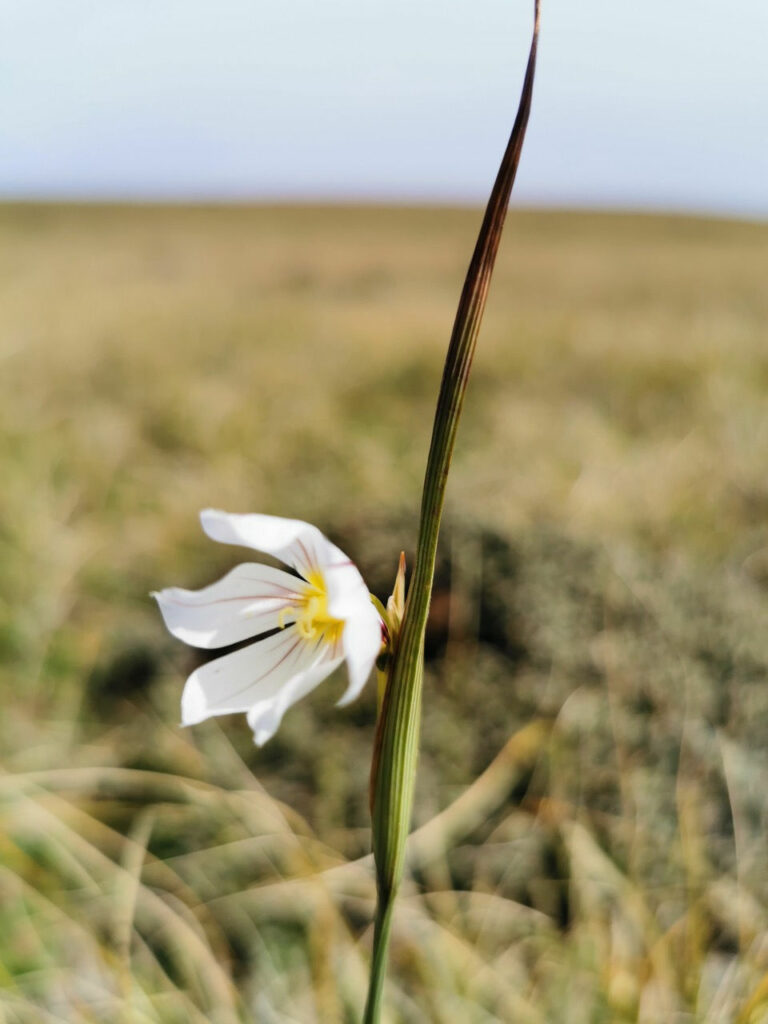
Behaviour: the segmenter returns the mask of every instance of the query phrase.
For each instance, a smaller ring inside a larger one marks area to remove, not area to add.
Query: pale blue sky
[[[487,194],[517,103],[530,27],[532,0],[137,0],[0,0],[0,196],[375,198],[479,201]],[[541,57],[530,133],[519,176],[518,203],[679,208],[768,217],[768,0],[543,0]]]

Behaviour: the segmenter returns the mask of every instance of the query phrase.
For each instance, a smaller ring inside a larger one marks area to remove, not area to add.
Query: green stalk
[[[420,725],[424,641],[446,485],[460,414],[490,282],[530,112],[539,30],[539,0],[535,0],[534,28],[521,97],[515,122],[493,187],[464,284],[449,345],[439,393],[423,490],[417,554],[400,633],[396,640],[377,731],[372,770],[373,847],[377,884],[377,906],[371,975],[364,1024],[375,1024],[379,1021],[394,903],[402,874],[412,808]]]
[[[383,986],[387,969],[389,943],[394,905],[394,897],[385,901],[378,897],[374,933],[373,953],[369,984],[369,990],[364,1019],[365,1024],[379,1022],[383,992]]]

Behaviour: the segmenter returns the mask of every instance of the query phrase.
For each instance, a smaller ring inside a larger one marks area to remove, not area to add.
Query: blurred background
[[[242,716],[179,728],[180,689],[200,656],[165,633],[148,591],[169,585],[204,586],[243,558],[201,536],[196,513],[208,505],[312,520],[356,560],[375,594],[387,598],[402,547],[412,564],[421,484],[444,351],[484,202],[515,113],[532,20],[529,2],[253,3],[0,0],[0,471],[0,1018],[5,1022],[356,1022],[364,1005],[373,908],[366,787],[375,715],[374,688],[349,709],[335,709],[344,681],[334,678],[288,714],[276,738],[257,751]],[[768,875],[765,858],[768,703],[768,347],[767,7],[756,0],[629,4],[546,2],[532,120],[460,428],[428,636],[422,753],[408,875],[396,918],[387,1012],[393,1022],[756,1022],[768,1019]]]

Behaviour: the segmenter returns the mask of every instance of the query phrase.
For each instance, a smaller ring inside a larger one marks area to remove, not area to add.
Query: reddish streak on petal
[[[297,592],[285,585],[273,582],[271,587],[279,589],[283,591],[288,594],[296,594]],[[245,576],[241,578],[247,581],[259,582],[263,582],[262,581],[252,577],[247,577]]]
[[[272,665],[260,676],[250,682],[238,690],[228,695],[224,700],[229,701],[245,692],[251,687],[257,684],[269,675],[285,662],[288,657],[293,654],[302,641],[301,637],[297,635],[292,645],[280,658],[276,663]],[[288,637],[290,640],[290,633]]]
[[[230,597],[214,599],[209,601],[197,603],[182,601],[176,598],[170,599],[166,599],[169,604],[174,604],[182,607],[195,608],[202,608],[221,603],[237,602],[261,600],[266,600],[277,601],[283,606],[290,606],[291,602],[289,599],[275,595],[261,594],[255,595],[244,595],[236,597]]]
[[[301,550],[304,556],[307,568],[311,570],[313,567],[313,562],[303,542],[300,538],[297,538],[297,543]]]

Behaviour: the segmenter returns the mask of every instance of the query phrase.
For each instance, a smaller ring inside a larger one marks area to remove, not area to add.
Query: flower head
[[[210,538],[223,543],[244,545],[275,557],[290,566],[298,575],[260,563],[242,563],[219,581],[197,592],[170,587],[154,595],[170,633],[192,646],[210,649],[223,647],[253,638],[254,642],[197,668],[188,678],[182,696],[182,724],[191,725],[215,715],[246,711],[257,744],[262,745],[275,733],[287,708],[305,696],[346,659],[349,682],[340,704],[353,700],[364,687],[382,644],[382,624],[363,579],[354,564],[314,526],[301,521],[259,514],[233,515],[212,509],[201,512],[201,525]]]

